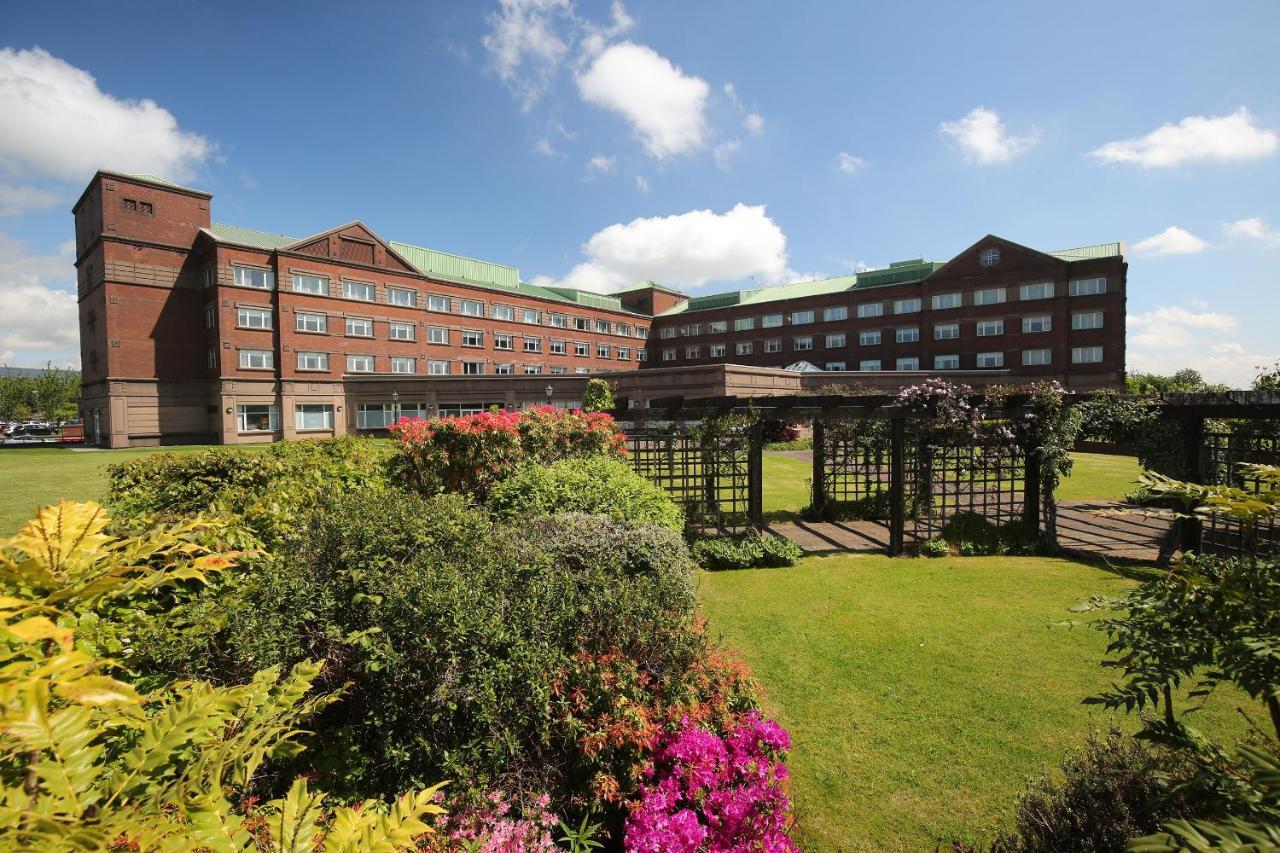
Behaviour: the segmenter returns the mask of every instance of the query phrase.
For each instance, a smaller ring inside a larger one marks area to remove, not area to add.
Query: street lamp
[[[545,395],[547,399],[547,405],[552,405],[552,399],[554,395],[554,388],[549,383],[544,390]]]
[[[400,418],[400,411],[398,389],[393,389],[392,398],[393,403],[392,424],[397,423]]]

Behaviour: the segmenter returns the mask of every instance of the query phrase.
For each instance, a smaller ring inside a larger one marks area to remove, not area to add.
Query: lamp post
[[[545,388],[544,391],[547,401],[548,406],[552,405],[552,401],[554,394],[554,389],[552,385],[548,384]]]
[[[400,418],[400,410],[398,389],[393,389],[392,398],[392,406],[393,410],[392,415],[392,424],[397,423]]]

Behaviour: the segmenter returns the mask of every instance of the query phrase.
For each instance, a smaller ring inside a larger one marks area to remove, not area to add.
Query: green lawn
[[[929,850],[952,839],[982,840],[1007,818],[1016,795],[1030,776],[1057,766],[1066,751],[1108,718],[1080,701],[1109,682],[1100,665],[1105,636],[1087,627],[1050,627],[1072,617],[1067,608],[1093,593],[1116,593],[1132,582],[1092,566],[1048,558],[891,559],[877,556],[808,557],[793,569],[702,573],[699,588],[711,632],[742,652],[765,692],[766,707],[792,734],[794,747],[790,762],[802,850]],[[1246,697],[1218,695],[1199,717],[1204,730],[1234,740],[1245,728],[1234,708],[1250,706]],[[1261,708],[1249,708],[1255,719],[1266,719]],[[1126,728],[1136,728],[1134,718],[1121,718]]]

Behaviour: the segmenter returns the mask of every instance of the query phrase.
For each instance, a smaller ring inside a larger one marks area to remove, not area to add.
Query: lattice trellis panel
[[[701,435],[693,431],[665,431],[628,434],[629,459],[635,471],[660,486],[684,508],[688,525],[701,529],[730,530],[748,527],[751,523],[751,460],[752,446],[749,430],[743,429],[723,434]]]
[[[1210,485],[1228,485],[1252,491],[1258,491],[1261,483],[1255,478],[1247,477],[1238,467],[1243,463],[1280,465],[1280,420],[1254,421],[1248,430],[1236,432],[1207,432],[1204,437],[1202,481]],[[1240,522],[1218,515],[1211,515],[1202,523],[1201,550],[1205,553],[1227,556],[1239,556],[1250,550]],[[1280,525],[1272,520],[1260,524],[1256,532],[1259,552],[1280,552]]]
[[[949,520],[960,513],[972,513],[997,526],[1023,519],[1024,510],[1026,457],[1015,442],[1001,436],[994,430],[974,441],[937,441],[924,434],[909,429],[904,464],[906,503],[906,533],[919,541],[940,536]]]
[[[828,502],[844,504],[859,509],[858,517],[888,520],[891,483],[891,462],[890,421],[863,419],[827,422],[822,433],[824,448],[822,472],[824,494]]]

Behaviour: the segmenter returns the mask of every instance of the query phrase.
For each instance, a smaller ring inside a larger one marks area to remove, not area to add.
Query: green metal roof
[[[214,223],[207,229],[219,240],[269,251],[275,250],[295,242],[296,238],[283,235],[249,229],[237,226]]]
[[[550,286],[539,288],[552,294],[582,305],[611,310],[624,310],[620,299],[615,296],[596,293],[572,288]]]
[[[1123,245],[1118,242],[1109,243],[1048,252],[1049,255],[1068,261],[1074,261],[1123,256]]]
[[[625,289],[614,292],[619,293],[627,293],[640,290],[653,289],[674,295],[681,296],[686,296],[682,292],[666,286],[658,282],[651,280],[642,280]]]
[[[484,261],[389,240],[387,244],[425,275],[450,281],[513,290],[520,285],[518,270],[514,267]]]

